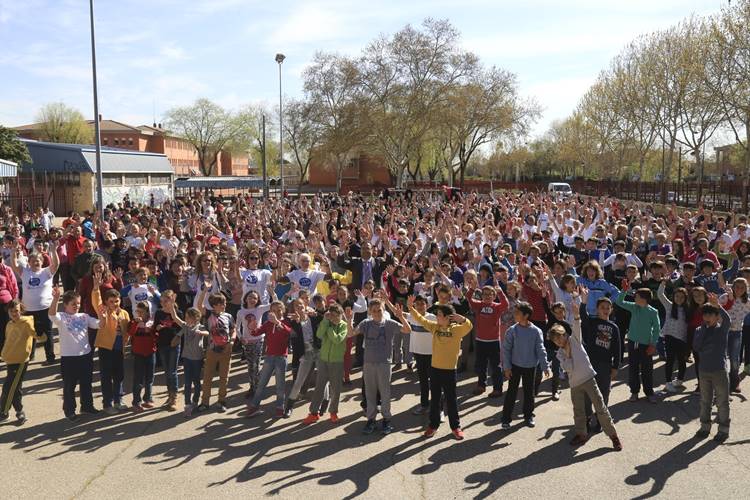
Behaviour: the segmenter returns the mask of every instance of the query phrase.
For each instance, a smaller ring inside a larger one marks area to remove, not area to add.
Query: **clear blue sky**
[[[275,53],[284,51],[284,94],[295,97],[301,93],[300,74],[316,50],[336,51],[353,55],[380,33],[392,33],[407,24],[419,24],[425,17],[448,18],[461,32],[464,46],[476,52],[486,64],[502,66],[518,74],[523,94],[537,97],[545,112],[534,133],[542,133],[554,119],[567,117],[598,73],[625,44],[639,34],[670,26],[691,13],[706,14],[718,11],[727,0],[520,0],[402,0],[398,1],[312,0],[299,1],[209,0],[98,0],[96,7],[100,108],[104,117],[134,124],[152,123],[155,111],[157,122],[166,110],[204,96],[232,108],[251,102],[274,104],[279,99]],[[0,124],[11,126],[32,122],[39,107],[46,102],[62,101],[79,109],[87,117],[93,117],[89,36],[88,0],[0,0]]]

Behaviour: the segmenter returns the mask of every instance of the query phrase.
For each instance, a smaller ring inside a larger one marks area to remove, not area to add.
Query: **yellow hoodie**
[[[95,343],[95,347],[100,347],[105,349],[112,350],[114,346],[117,333],[117,327],[119,326],[124,345],[130,321],[130,315],[126,310],[119,308],[113,312],[105,308],[104,314],[99,312],[102,306],[100,291],[97,286],[92,291],[92,306],[99,316],[100,322],[100,326],[97,333]]]
[[[472,327],[472,323],[468,319],[463,323],[452,323],[447,327],[440,327],[437,322],[428,320],[414,309],[410,307],[410,312],[413,318],[432,334],[432,367],[439,369],[449,370],[456,369],[460,348],[461,339],[471,331]]]
[[[28,362],[35,341],[43,342],[47,340],[47,335],[37,337],[34,329],[33,318],[29,316],[23,316],[17,321],[10,320],[7,324],[6,329],[6,340],[0,357],[8,364],[18,364]]]

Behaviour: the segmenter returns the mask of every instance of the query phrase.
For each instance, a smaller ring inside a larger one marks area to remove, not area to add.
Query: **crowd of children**
[[[750,371],[750,252],[746,216],[672,209],[662,214],[640,204],[578,198],[558,199],[535,193],[454,196],[448,199],[429,194],[365,196],[350,194],[264,201],[239,196],[227,201],[199,196],[158,206],[109,205],[102,214],[71,214],[56,228],[50,211],[3,215],[6,235],[0,267],[0,354],[7,367],[0,402],[0,420],[8,419],[11,406],[20,425],[27,419],[22,400],[24,377],[38,342],[44,345],[47,366],[60,362],[64,416],[75,421],[81,413],[98,413],[91,388],[97,372],[104,413],[153,409],[155,373],[163,370],[167,396],[162,407],[171,412],[227,411],[231,359],[241,356],[247,365],[246,418],[258,414],[272,375],[275,381],[274,415],[288,419],[309,387],[314,387],[303,424],[312,425],[328,412],[331,423],[338,423],[341,392],[350,391],[352,371],[361,370],[364,434],[379,432],[392,433],[391,380],[394,369],[414,372],[415,415],[428,415],[423,436],[434,436],[446,414],[454,439],[463,440],[456,385],[473,352],[474,395],[503,398],[501,428],[510,429],[521,385],[524,425],[535,427],[535,398],[548,378],[553,401],[567,384],[573,406],[574,446],[584,445],[592,433],[604,431],[617,451],[623,448],[607,406],[612,382],[625,361],[632,403],[644,392],[648,403],[684,389],[691,361],[700,397],[700,437],[710,433],[712,405],[718,406],[718,442],[728,439],[730,393],[739,392],[743,366]],[[664,359],[664,390],[657,393],[653,363],[657,356]],[[293,381],[288,393],[287,379],[290,363]],[[210,397],[218,384],[216,404]]]

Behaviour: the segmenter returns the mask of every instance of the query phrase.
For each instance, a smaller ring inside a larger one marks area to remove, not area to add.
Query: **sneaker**
[[[554,401],[558,401],[560,398],[560,391],[554,391],[552,395],[552,400]]]
[[[665,384],[665,392],[671,393],[675,393],[678,392],[677,389],[676,385],[672,382],[669,382]]]
[[[456,440],[463,440],[465,436],[461,428],[457,428],[452,430],[453,435]]]
[[[706,439],[710,434],[710,430],[708,429],[699,429],[696,433],[694,437],[697,439]]]
[[[472,394],[475,395],[480,395],[484,393],[486,389],[486,387],[482,385],[477,384],[473,390],[472,389]]]
[[[737,394],[742,392],[740,387],[738,385],[731,390],[731,393],[737,393]]]
[[[338,423],[339,419],[337,413],[333,412],[331,413],[329,418],[331,423],[335,424]]]
[[[201,404],[197,406],[196,410],[199,412],[205,411],[209,409],[209,406],[206,404]]]
[[[66,417],[69,421],[74,422],[78,421],[79,417],[76,413],[69,413],[71,414],[67,414]],[[7,415],[5,415],[6,420],[7,419]]]
[[[488,398],[493,399],[502,397],[504,391],[495,389],[488,394]]]
[[[154,403],[149,401],[145,401],[141,403],[141,406],[146,409],[151,409],[155,407]]]
[[[142,413],[144,410],[143,406],[140,404],[133,404],[132,409],[133,412],[138,413]]]
[[[584,444],[588,441],[589,437],[588,435],[578,434],[576,434],[572,440],[568,443],[572,446],[580,446]]]
[[[115,407],[111,406],[107,407],[106,406],[103,410],[105,414],[112,416],[112,415],[116,415],[118,412],[118,411]]]
[[[623,447],[622,444],[617,435],[614,435],[610,437],[611,440],[613,445],[613,449],[616,451],[622,451]]]
[[[318,421],[320,417],[316,414],[311,413],[301,422],[305,425],[309,425],[314,423]]]
[[[417,405],[412,411],[413,416],[414,415],[423,415],[429,412],[429,407],[425,407],[420,405]]]
[[[655,396],[657,395],[652,394],[647,397],[648,402],[652,404],[654,404],[658,403],[658,398]]]
[[[424,437],[428,438],[434,436],[436,432],[436,429],[432,428],[433,427],[428,426],[423,435]]]
[[[94,415],[100,413],[100,410],[92,406],[90,407],[82,408],[81,411],[83,413]]]
[[[283,411],[283,418],[289,418],[292,416],[293,410],[291,406],[286,406]]]
[[[631,393],[631,395],[629,399],[630,402],[637,402],[638,400],[638,394],[636,393]]]
[[[0,413],[0,422],[2,422],[8,420],[9,416],[7,413]]]
[[[27,419],[25,412],[22,409],[21,411],[16,413],[17,425],[22,425],[26,423]]]
[[[117,410],[122,411],[129,409],[127,408],[129,407],[125,404],[121,402],[119,403],[115,403],[114,406]]]
[[[525,424],[527,427],[534,428],[536,424],[535,425],[535,421],[533,417],[530,418],[525,420]]]
[[[678,379],[674,379],[672,382],[673,386],[677,388],[681,388],[684,387],[684,383],[682,380]]]
[[[193,405],[189,404],[184,406],[184,416],[187,417],[191,417],[193,410]]]
[[[384,419],[382,422],[382,426],[381,430],[382,434],[386,435],[390,434],[393,430],[393,428],[389,420]]]
[[[369,435],[373,433],[376,425],[375,420],[368,420],[364,428],[363,429],[363,434]]]
[[[275,411],[275,416],[278,418],[285,418],[285,413],[283,408],[277,408]]]
[[[254,416],[259,413],[259,408],[254,406],[248,406],[247,411],[246,417],[249,418]]]
[[[220,413],[225,413],[227,410],[227,406],[225,402],[219,402],[218,404],[217,411]]]
[[[727,432],[718,432],[714,437],[714,441],[718,443],[724,443],[728,438],[729,437]]]
[[[511,424],[508,422],[502,422],[501,427],[504,430],[508,430],[511,428]]]

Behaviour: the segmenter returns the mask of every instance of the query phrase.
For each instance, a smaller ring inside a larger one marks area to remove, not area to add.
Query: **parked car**
[[[556,198],[563,198],[568,197],[573,195],[573,191],[568,183],[558,182],[550,182],[548,186],[547,190],[549,194]]]

